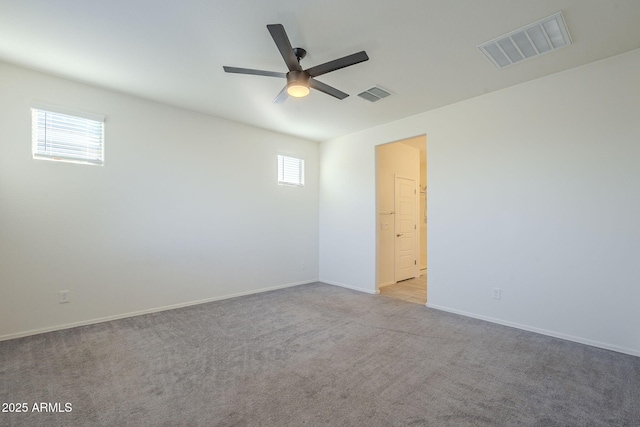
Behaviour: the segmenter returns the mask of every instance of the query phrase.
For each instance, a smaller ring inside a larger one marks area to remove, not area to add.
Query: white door
[[[416,277],[417,262],[416,245],[416,197],[416,184],[415,180],[395,176],[395,183],[395,282],[411,278]]]

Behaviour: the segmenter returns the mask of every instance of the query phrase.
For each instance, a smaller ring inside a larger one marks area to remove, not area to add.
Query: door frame
[[[416,181],[421,187],[424,179],[425,185],[427,180],[427,175],[422,176],[422,167],[423,163],[425,174],[428,174],[427,165],[427,136],[425,133],[379,144],[377,144],[373,147],[375,151],[374,159],[375,209],[375,242],[376,246],[375,255],[375,293],[379,293],[381,287],[394,284],[395,282],[389,273],[389,268],[385,263],[386,257],[383,257],[382,247],[387,247],[382,244],[388,244],[387,235],[387,224],[391,225],[389,219],[395,215],[391,210],[392,208],[381,202],[383,184],[381,180],[382,177],[380,168],[382,163],[381,159],[386,158],[381,147],[401,143],[415,147],[420,149],[419,159],[420,165],[420,171]],[[422,237],[417,237],[417,242],[418,248],[417,255],[420,257],[423,251],[427,255],[428,237],[424,248],[422,245]],[[417,208],[416,220],[422,219],[421,213]],[[418,276],[422,273],[418,264]],[[422,235],[422,230],[418,230],[418,236]],[[428,269],[428,254],[426,262]],[[424,235],[428,236],[428,229]],[[416,206],[420,205],[419,201]],[[428,206],[428,200],[426,202]]]

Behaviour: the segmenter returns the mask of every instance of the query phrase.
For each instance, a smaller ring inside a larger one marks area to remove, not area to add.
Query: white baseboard
[[[0,341],[8,340],[44,333],[101,323],[126,318],[180,308],[243,296],[281,289],[318,282],[316,278],[315,280],[297,282],[231,294],[209,298],[182,303],[159,307],[116,315],[76,322],[49,327],[14,333],[0,336]]]
[[[362,292],[370,294],[379,294],[378,290],[373,291],[369,289],[359,287],[345,284],[337,282],[329,281],[320,279],[319,281],[322,283],[345,288]]]
[[[481,315],[476,314],[427,303],[427,307],[464,316],[478,319],[506,326],[528,331],[583,344],[630,355],[640,357],[640,351],[619,346],[565,334],[538,328]]]

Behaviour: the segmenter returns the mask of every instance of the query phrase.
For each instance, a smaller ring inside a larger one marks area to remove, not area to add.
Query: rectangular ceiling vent
[[[357,95],[362,98],[371,102],[375,102],[390,95],[390,93],[378,87],[373,87]]]
[[[498,68],[503,68],[513,64],[572,44],[571,40],[562,12],[557,13],[480,45],[478,47],[491,61]]]

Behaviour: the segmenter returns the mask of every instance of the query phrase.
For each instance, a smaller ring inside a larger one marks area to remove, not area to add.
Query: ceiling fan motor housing
[[[296,84],[300,84],[308,86],[308,82],[310,77],[306,71],[297,71],[289,71],[286,76],[288,85]]]

